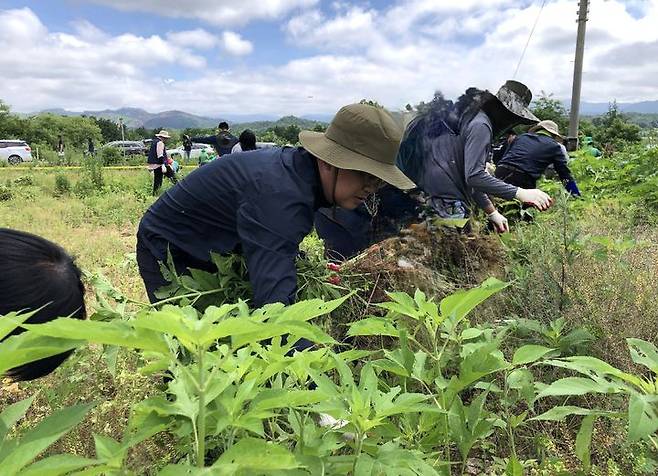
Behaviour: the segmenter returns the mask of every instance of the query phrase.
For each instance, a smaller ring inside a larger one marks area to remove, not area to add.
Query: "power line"
[[[533,35],[546,2],[546,0],[543,0],[535,21],[521,55],[512,78],[515,79],[520,67],[522,62],[528,46]]]

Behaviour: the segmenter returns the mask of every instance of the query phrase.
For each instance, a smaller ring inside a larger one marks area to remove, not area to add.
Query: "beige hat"
[[[564,137],[559,133],[559,129],[557,125],[554,121],[548,120],[541,121],[530,129],[529,132],[535,132],[540,129],[542,129],[548,132],[552,135],[560,138]]]
[[[519,117],[523,123],[536,123],[540,121],[528,108],[532,100],[532,94],[530,90],[527,86],[520,82],[512,80],[508,80],[499,90],[495,98],[509,111]]]
[[[165,130],[161,130],[161,131],[154,135],[157,137],[165,138],[169,138],[171,137],[169,133]]]
[[[303,147],[316,157],[338,168],[367,172],[400,189],[412,189],[416,185],[399,170],[395,164],[403,132],[402,128],[385,109],[365,104],[351,104],[340,109],[324,133],[305,131],[300,132],[299,140]]]

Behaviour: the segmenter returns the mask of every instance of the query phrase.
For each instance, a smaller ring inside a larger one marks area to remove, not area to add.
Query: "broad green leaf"
[[[516,457],[512,455],[509,459],[505,471],[505,476],[523,476],[523,467],[519,461]]]
[[[80,340],[71,340],[63,338],[55,338],[42,336],[32,332],[26,332],[10,337],[0,343],[0,376],[8,371],[21,365],[68,351],[84,345],[84,342]],[[46,324],[40,324],[35,327],[43,326]]]
[[[59,454],[42,459],[30,465],[18,473],[18,476],[58,476],[68,474],[73,471],[79,470],[86,467],[99,464],[98,461],[70,454]]]
[[[33,315],[36,311],[20,314],[16,312],[12,312],[5,315],[4,316],[0,315],[0,340],[4,339],[8,335]]]
[[[277,316],[270,321],[280,323],[290,321],[308,321],[312,319],[329,313],[336,309],[355,293],[351,293],[347,295],[324,303],[323,299],[315,299],[300,301],[287,307]]]
[[[651,370],[654,374],[658,375],[658,350],[654,344],[640,339],[630,338],[627,341],[632,359],[636,363],[644,366]]]
[[[194,316],[191,318],[185,314],[181,308],[170,306],[164,306],[164,308],[158,311],[146,313],[141,313],[130,322],[136,329],[154,331],[160,334],[168,334],[175,337],[190,351],[195,352],[210,329],[210,323],[201,320]]]
[[[378,317],[371,317],[357,321],[350,324],[348,332],[348,336],[362,336],[383,335],[396,337],[400,334],[390,319]]]
[[[549,396],[558,396],[581,395],[589,393],[613,393],[619,388],[615,385],[611,384],[606,385],[587,378],[577,377],[568,377],[557,380],[540,392],[537,398],[543,398]]]
[[[299,467],[299,464],[292,453],[281,446],[259,439],[247,437],[243,438],[222,454],[212,467],[230,471],[256,472],[280,470],[291,470]]]
[[[534,362],[538,360],[545,355],[555,349],[553,349],[538,345],[524,345],[515,351],[512,361],[512,364],[516,366],[530,363]]]
[[[0,451],[4,444],[4,440],[8,432],[16,422],[24,416],[31,405],[36,396],[36,394],[28,398],[8,406],[0,414]]]
[[[80,422],[93,405],[86,405],[78,405],[61,410],[48,417],[35,427],[29,430],[21,436],[20,440],[13,440],[3,448],[0,460],[0,466],[5,474],[15,474],[36,458],[39,454]]]
[[[96,455],[99,459],[105,460],[109,464],[113,466],[120,465],[123,458],[121,444],[109,436],[94,434],[94,438]]]
[[[463,330],[460,336],[461,340],[468,340],[476,338],[482,335],[484,331],[482,329],[470,327]]]
[[[590,448],[593,426],[596,416],[597,415],[588,415],[583,418],[581,426],[576,436],[575,449],[576,455],[582,463],[586,471],[588,471],[590,466]]]
[[[58,318],[60,319],[37,325],[24,325],[31,331],[40,335],[65,339],[74,339],[101,344],[112,345],[145,350],[150,350],[162,353],[168,353],[169,349],[162,335],[151,330],[134,328],[129,322],[123,321],[102,322],[81,320],[69,318]]]
[[[538,416],[532,418],[529,420],[537,420],[560,421],[570,415],[595,415],[613,417],[618,416],[622,416],[622,414],[617,412],[610,412],[585,408],[574,406],[556,406]]]
[[[652,395],[632,394],[630,398],[628,410],[628,419],[629,429],[628,437],[630,441],[635,441],[646,438],[655,433],[658,429],[658,395]]]
[[[465,291],[460,291],[449,296],[441,300],[440,307],[441,314],[446,318],[450,318],[458,322],[471,312],[474,308],[492,295],[498,292],[509,285],[494,278],[489,278],[478,287]]]

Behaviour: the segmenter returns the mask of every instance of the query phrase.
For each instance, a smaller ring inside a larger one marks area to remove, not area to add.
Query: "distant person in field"
[[[157,195],[162,185],[163,179],[166,176],[173,184],[177,184],[177,178],[174,170],[169,161],[165,143],[170,137],[169,133],[165,130],[162,130],[156,134],[152,140],[147,157],[147,168],[153,172],[153,196]]]
[[[450,219],[463,219],[472,215],[475,206],[483,210],[498,232],[509,231],[508,220],[495,208],[489,196],[499,197],[508,200],[515,198],[521,202],[530,204],[543,211],[551,206],[552,200],[545,192],[534,188],[523,188],[508,184],[486,172],[485,165],[491,151],[491,144],[494,139],[519,124],[534,125],[539,121],[528,108],[533,95],[523,83],[511,80],[503,85],[496,95],[471,87],[454,104],[437,95],[426,110],[419,113],[407,127],[398,158],[398,165],[428,196],[430,205],[439,217]]]
[[[88,154],[90,157],[94,157],[95,155],[95,148],[94,143],[92,137],[88,138]]]
[[[216,152],[218,157],[231,153],[232,149],[239,140],[230,132],[230,128],[227,122],[221,121],[218,126],[216,135],[201,137],[195,137],[191,138],[192,142],[212,145]]]
[[[0,227],[0,288],[3,294],[0,304],[0,322],[5,315],[14,312],[37,312],[27,320],[28,325],[50,321],[58,317],[69,317],[84,319],[86,315],[84,299],[84,287],[81,281],[81,273],[71,256],[62,248],[56,244],[38,236],[24,232]],[[25,364],[9,371],[8,376],[17,381],[30,380],[45,376],[57,368],[73,351],[68,351]],[[1,340],[9,339],[25,331],[19,327]]]
[[[496,177],[511,185],[528,189],[536,189],[536,182],[549,166],[553,165],[566,190],[574,196],[580,196],[580,192],[568,166],[568,154],[562,143],[563,138],[560,134],[556,122],[545,120],[540,122],[526,133],[519,136],[510,147],[498,163],[495,172]]]
[[[58,138],[57,152],[58,156],[63,157],[65,152],[65,146],[64,141],[62,135],[59,135]]]
[[[600,150],[594,146],[592,137],[587,136],[582,139],[582,150],[588,154],[594,157],[601,157],[602,155]]]
[[[185,155],[186,160],[190,160],[191,153],[192,147],[192,141],[189,135],[185,134],[183,137],[183,147]]]
[[[245,258],[253,293],[253,308],[276,302],[290,304],[296,300],[297,278],[295,263],[301,241],[312,230],[315,211],[322,207],[356,208],[384,182],[403,189],[413,188],[414,184],[394,164],[403,130],[386,110],[363,104],[353,104],[344,107],[338,112],[325,133],[302,131],[299,135],[300,147],[275,147],[233,154],[194,170],[180,183],[163,194],[146,212],[140,223],[137,235],[137,260],[150,302],[157,302],[156,291],[169,283],[160,272],[160,263],[165,262],[169,250],[178,273],[187,273],[190,267],[217,273],[211,259],[211,252],[222,254],[240,253]]]
[[[232,148],[231,153],[241,152],[246,151],[256,150],[256,136],[251,130],[247,129],[240,134],[239,138],[239,142]]]

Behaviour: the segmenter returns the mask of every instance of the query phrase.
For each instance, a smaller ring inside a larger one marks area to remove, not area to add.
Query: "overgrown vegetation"
[[[323,258],[321,242],[312,236],[304,243],[305,258],[298,262],[301,302],[288,308],[275,304],[259,310],[248,308],[249,289],[242,261],[234,257],[215,257],[225,279],[205,272],[173,277],[174,285],[162,291],[168,305],[156,310],[146,303],[134,256],[135,225],[150,203],[150,176],[145,170],[110,170],[99,159],[87,161],[83,170],[1,168],[0,179],[10,198],[0,204],[3,225],[35,232],[60,243],[75,254],[86,272],[90,321],[63,320],[29,327],[29,331],[0,343],[0,367],[7,368],[48,352],[77,347],[75,355],[51,377],[27,384],[2,383],[0,394],[0,461],[6,474],[220,474],[411,474],[650,475],[658,472],[658,385],[656,247],[655,150],[620,142],[617,150],[598,159],[579,154],[570,165],[585,197],[577,201],[559,193],[559,184],[542,183],[558,200],[553,208],[499,240],[496,235],[441,233],[428,226],[416,226],[338,267]],[[291,346],[301,336],[318,343],[311,352],[291,353]],[[20,325],[26,314],[0,317],[3,334]]]

